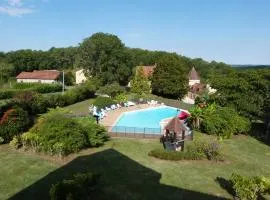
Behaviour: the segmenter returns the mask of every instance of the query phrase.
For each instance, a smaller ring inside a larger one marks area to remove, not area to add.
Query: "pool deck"
[[[112,110],[106,113],[107,115],[106,117],[101,120],[100,119],[100,124],[101,124],[107,127],[109,126],[113,126],[116,121],[121,114],[125,112],[139,110],[153,107],[157,107],[161,106],[160,104],[154,105],[142,104],[137,105],[128,107],[122,107],[118,109],[114,110]]]

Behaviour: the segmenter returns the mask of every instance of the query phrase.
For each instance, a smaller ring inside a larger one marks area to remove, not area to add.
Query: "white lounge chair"
[[[133,102],[129,101],[127,102],[128,106],[133,106],[137,105]]]

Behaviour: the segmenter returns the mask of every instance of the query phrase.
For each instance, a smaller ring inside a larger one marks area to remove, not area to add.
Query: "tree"
[[[176,54],[169,54],[167,55],[161,56],[157,63],[157,66],[154,71],[152,79],[152,89],[153,93],[162,96],[172,98],[178,98],[182,99],[187,92],[188,84],[187,76],[188,78],[187,71],[188,67],[185,63],[181,61],[180,57]]]
[[[145,76],[143,71],[143,67],[141,66],[136,70],[135,74],[136,73],[132,80],[131,81],[131,92],[141,95],[148,94],[151,92],[151,89],[149,80]]]
[[[125,89],[117,83],[112,83],[114,84],[108,84],[104,86],[99,89],[99,92],[103,94],[106,94],[113,98],[120,94],[125,92]]]
[[[0,83],[4,83],[8,81],[9,78],[15,75],[14,69],[13,65],[5,62],[1,62],[0,60]]]
[[[76,61],[76,66],[80,68],[84,68],[88,75],[100,77],[103,81],[104,84],[112,83],[116,81],[122,85],[126,84],[131,73],[131,68],[128,64],[129,58],[124,45],[118,37],[114,35],[102,33],[97,33],[88,38],[87,38],[81,43],[78,51],[78,55]]]
[[[257,119],[262,119],[264,112],[264,108],[267,104],[266,102],[270,95],[269,94],[270,89],[269,85],[270,81],[267,77],[267,73],[270,77],[270,71],[264,70],[247,70],[243,71],[233,71],[228,73],[224,75],[220,74],[217,74],[210,79],[211,86],[219,91],[211,96],[212,101],[216,102],[222,106],[229,106],[234,108],[242,115],[252,120]]]

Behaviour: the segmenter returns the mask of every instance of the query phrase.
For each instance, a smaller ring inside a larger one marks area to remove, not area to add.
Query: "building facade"
[[[80,84],[86,81],[87,79],[87,77],[86,77],[83,69],[76,71],[75,75],[76,77],[76,84]]]
[[[55,70],[43,70],[39,71],[35,70],[32,72],[21,72],[16,78],[17,82],[20,83],[44,83],[51,84],[59,82],[60,74],[61,74],[59,71]]]

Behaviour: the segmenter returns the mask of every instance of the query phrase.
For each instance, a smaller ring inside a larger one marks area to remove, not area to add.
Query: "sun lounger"
[[[137,105],[133,102],[129,101],[127,102],[128,106],[133,106]]]

